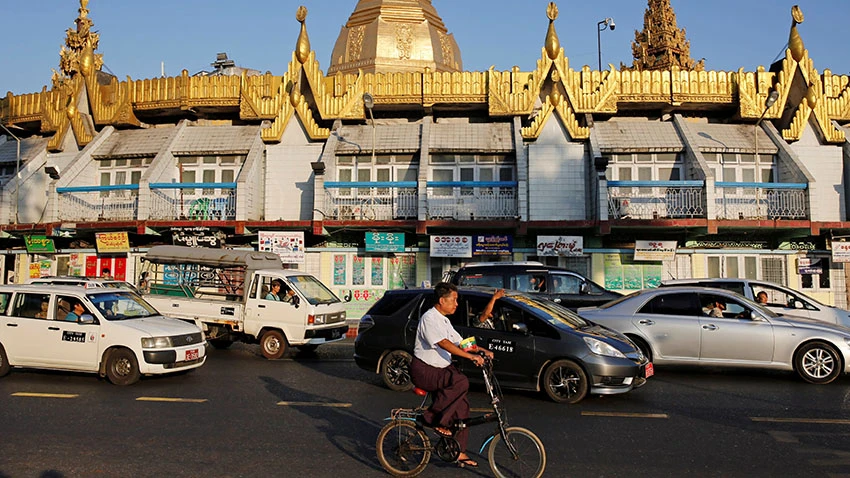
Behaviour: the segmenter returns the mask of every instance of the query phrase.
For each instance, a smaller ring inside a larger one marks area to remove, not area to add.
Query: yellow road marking
[[[352,403],[338,403],[316,402],[307,402],[285,401],[281,401],[276,404],[279,406],[312,406],[319,407],[342,408],[348,408],[352,406]]]
[[[833,424],[850,425],[850,420],[846,419],[826,419],[804,418],[784,418],[762,417],[750,417],[751,421],[758,422],[787,423],[798,423],[821,424]]]
[[[22,392],[11,393],[12,396],[21,397],[26,397],[49,398],[61,398],[65,399],[76,398],[80,395],[76,394],[68,394],[46,393]]]
[[[189,403],[202,403],[207,402],[207,399],[176,398],[164,397],[139,397],[135,400],[138,401],[161,402]]]
[[[585,411],[580,414],[584,416],[618,417],[633,418],[661,418],[665,419],[670,417],[666,414],[660,413],[634,413],[612,412],[603,412]]]

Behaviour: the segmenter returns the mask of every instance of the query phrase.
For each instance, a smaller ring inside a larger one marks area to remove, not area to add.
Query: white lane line
[[[584,411],[580,414],[583,416],[615,417],[632,418],[647,418],[666,419],[670,417],[667,414],[661,413],[636,413],[614,412],[604,412]]]
[[[167,397],[138,397],[135,401],[161,402],[178,403],[203,403],[209,400],[205,399],[177,398]]]
[[[750,417],[751,421],[756,422],[785,423],[797,423],[820,424],[831,424],[850,425],[850,420],[846,419],[827,419],[805,418],[788,418],[766,417]]]
[[[345,403],[323,402],[309,402],[287,401],[281,401],[276,404],[279,406],[311,406],[318,407],[341,408],[348,408],[353,405],[350,403]]]
[[[11,396],[20,397],[50,398],[57,398],[68,399],[80,397],[78,394],[69,394],[47,393],[21,392],[16,392],[11,394]]]

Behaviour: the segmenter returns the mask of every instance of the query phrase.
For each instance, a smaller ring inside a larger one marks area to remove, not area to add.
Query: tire
[[[652,354],[651,347],[642,339],[638,337],[629,335],[628,337],[648,359],[651,363],[652,359]]]
[[[269,330],[264,333],[261,338],[260,343],[261,350],[264,357],[270,360],[280,359],[286,352],[288,348],[288,344],[284,335],[280,330]]]
[[[4,347],[0,343],[0,378],[6,375],[10,372],[11,368]]]
[[[106,375],[109,381],[115,385],[124,386],[136,383],[140,378],[140,373],[137,359],[134,353],[127,349],[120,348],[111,350],[108,356],[106,366]]]
[[[835,380],[841,373],[843,367],[840,356],[834,347],[827,343],[823,342],[811,342],[801,347],[795,354],[794,363],[795,369],[801,378],[807,382],[815,384],[827,384]]]
[[[520,477],[537,478],[543,475],[546,465],[546,456],[545,449],[541,441],[533,432],[521,427],[510,427],[505,430],[507,438],[513,445],[517,452],[517,459],[514,459],[513,455],[503,440],[501,434],[497,434],[490,443],[488,450],[488,459],[491,471],[498,478]]]
[[[386,355],[381,363],[380,370],[381,377],[384,383],[390,390],[397,391],[408,391],[414,388],[410,374],[410,367],[412,359],[411,355],[403,350],[394,350]]]
[[[302,352],[306,352],[308,353],[315,352],[319,346],[318,344],[308,344],[304,345],[300,345],[295,347]]]
[[[587,376],[581,367],[573,361],[567,360],[558,360],[550,365],[544,374],[543,378],[542,387],[550,399],[556,402],[561,403],[575,404],[584,399],[588,392],[589,386]]]
[[[431,454],[431,446],[430,441],[425,432],[417,427],[413,422],[406,420],[393,420],[383,427],[378,436],[376,447],[377,456],[380,463],[385,470],[394,476],[405,477],[416,476],[423,472],[429,462]]]
[[[233,343],[233,341],[228,339],[211,339],[207,341],[216,349],[223,350],[229,348]]]

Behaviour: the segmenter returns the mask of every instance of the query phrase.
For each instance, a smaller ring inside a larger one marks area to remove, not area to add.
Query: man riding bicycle
[[[457,308],[457,286],[442,281],[434,287],[435,305],[423,314],[418,325],[414,349],[414,357],[411,364],[411,377],[415,386],[434,394],[433,403],[423,415],[426,424],[435,427],[435,431],[442,436],[452,436],[452,427],[457,421],[469,418],[469,403],[467,397],[469,385],[468,379],[451,363],[451,355],[471,360],[478,366],[483,366],[484,358],[480,355],[466,352],[460,348],[459,344],[463,339],[452,326],[447,316],[454,314]],[[468,436],[468,429],[464,427],[458,430],[454,437],[461,449],[457,462],[461,466],[477,467],[477,463],[465,453]],[[486,357],[493,358],[492,352],[479,347]]]

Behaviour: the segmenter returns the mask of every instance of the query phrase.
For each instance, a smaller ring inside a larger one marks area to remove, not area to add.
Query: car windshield
[[[291,276],[286,279],[300,292],[311,305],[330,304],[341,302],[339,298],[322,283],[312,276],[305,275]]]
[[[536,311],[538,316],[553,325],[565,325],[573,329],[582,329],[591,325],[587,321],[568,309],[556,303],[546,300],[527,297],[520,295],[510,296],[510,298],[522,303]]]
[[[106,293],[92,294],[87,297],[95,306],[106,320],[113,321],[148,317],[160,315],[152,306],[139,296],[132,292],[117,289]]]

